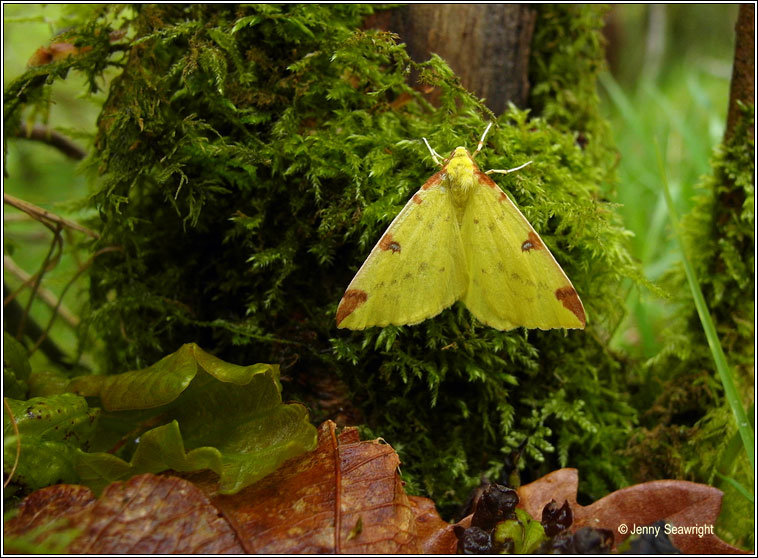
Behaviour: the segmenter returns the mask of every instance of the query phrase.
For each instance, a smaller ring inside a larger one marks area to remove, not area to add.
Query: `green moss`
[[[615,157],[597,108],[595,74],[602,65],[601,12],[597,7],[542,6],[535,36],[532,114],[513,108],[499,119],[478,159],[483,168],[509,168],[531,158],[530,170],[498,179],[542,236],[582,296],[589,320],[588,331],[498,331],[480,326],[460,304],[419,325],[351,333],[335,329],[335,308],[352,276],[391,219],[434,169],[422,136],[442,153],[459,145],[474,147],[492,113],[462,87],[445,63],[437,58],[417,66],[422,80],[441,90],[441,107],[433,108],[405,83],[413,63],[391,34],[357,29],[371,8],[357,5],[139,5],[128,22],[130,44],[123,59],[111,53],[124,70],[112,84],[100,117],[96,148],[88,162],[97,190],[91,199],[100,214],[98,248],[120,247],[97,258],[92,273],[90,326],[105,342],[104,368],[115,372],[144,366],[194,340],[230,362],[282,362],[285,394],[311,402],[316,421],[325,415],[312,380],[326,376],[344,381],[368,428],[399,450],[410,489],[433,496],[446,514],[461,502],[482,473],[497,474],[506,455],[527,437],[525,481],[563,465],[580,468],[584,492],[593,499],[627,482],[623,449],[636,416],[627,397],[626,364],[605,348],[623,303],[619,286],[623,277],[638,274],[625,249],[626,232],[620,227],[609,202]],[[81,60],[89,72],[101,67]]]
[[[608,8],[603,6],[547,4],[540,6],[534,34],[530,64],[530,79],[532,86],[529,105],[555,126],[607,140],[598,144],[602,150],[613,148],[608,141],[609,125],[600,115],[596,81],[597,75],[605,66],[604,38],[601,31],[604,25],[604,16]]]

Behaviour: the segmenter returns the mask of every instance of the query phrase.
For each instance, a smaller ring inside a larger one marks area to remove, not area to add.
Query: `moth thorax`
[[[446,167],[446,176],[447,186],[452,196],[454,203],[459,207],[463,207],[466,203],[470,193],[473,189],[475,185],[475,166],[468,152],[463,148],[459,147],[453,153]]]

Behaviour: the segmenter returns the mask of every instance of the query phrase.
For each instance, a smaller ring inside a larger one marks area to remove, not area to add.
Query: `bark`
[[[740,114],[737,102],[754,105],[755,75],[755,4],[741,4],[739,10],[736,26],[736,39],[732,78],[731,83],[729,104],[724,141],[727,142],[731,137]]]
[[[366,26],[388,30],[398,34],[401,41],[406,43],[409,55],[417,62],[426,61],[433,52],[443,58],[461,79],[463,86],[485,100],[488,107],[496,114],[504,113],[509,101],[522,108],[526,107],[529,94],[528,69],[531,42],[537,13],[534,7],[516,4],[503,5],[499,4],[480,5],[462,4],[448,5],[414,4],[375,14],[366,22]]]

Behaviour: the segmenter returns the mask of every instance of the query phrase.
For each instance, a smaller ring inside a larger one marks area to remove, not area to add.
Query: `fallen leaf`
[[[346,428],[338,437],[334,422],[327,421],[319,428],[317,449],[311,452],[289,460],[281,468],[257,483],[233,495],[217,495],[211,501],[221,510],[234,528],[247,553],[283,554],[304,553],[372,553],[377,554],[416,553],[420,550],[414,510],[404,490],[398,472],[399,458],[391,447],[379,440],[360,441],[356,428]]]
[[[73,394],[59,394],[46,397],[37,397],[26,400],[5,399],[17,424],[21,448],[17,470],[10,486],[26,493],[59,482],[79,482],[79,477],[75,471],[76,455],[80,447],[88,447],[94,437],[100,414],[99,409],[90,409],[84,398]],[[17,450],[18,439],[9,416],[6,412],[4,416],[4,471],[7,475],[13,466]]]
[[[289,460],[273,474],[234,495],[219,494],[219,477],[211,471],[183,473],[184,478],[146,474],[109,485],[99,500],[84,486],[58,485],[35,492],[22,502],[18,516],[6,523],[6,535],[12,537],[31,533],[32,541],[41,544],[49,537],[73,528],[81,531],[65,548],[65,552],[92,553],[240,553],[438,553],[446,546],[452,527],[441,519],[430,499],[406,496],[398,470],[399,458],[392,448],[381,440],[361,441],[356,428],[346,428],[337,436],[335,423],[328,421],[318,429],[318,449]],[[36,530],[41,528],[42,534],[35,539]]]
[[[108,486],[97,501],[89,488],[75,485],[55,485],[35,492],[22,502],[18,516],[5,523],[4,537],[21,536],[35,528],[48,526],[35,541],[41,543],[56,532],[75,528],[81,531],[66,550],[70,553],[95,554],[244,553],[233,531],[201,491],[186,480],[174,477],[145,474],[133,478],[126,482],[117,482]]]
[[[109,483],[144,473],[158,473],[166,470],[187,471],[211,469],[220,475],[220,492],[233,493],[269,474],[287,459],[314,448],[316,443],[316,428],[309,423],[305,406],[282,403],[278,366],[269,364],[235,365],[217,358],[190,342],[149,367],[120,374],[79,376],[71,380],[68,389],[86,397],[98,397],[107,415],[109,440],[101,439],[99,449],[107,451],[76,452],[76,471],[80,481],[98,491]],[[114,449],[126,443],[136,448],[131,455],[114,455]]]
[[[78,485],[61,484],[48,487],[34,492],[24,499],[19,506],[19,512],[17,516],[5,524],[5,535],[21,534],[39,526],[77,513],[95,501],[95,496],[89,488]]]
[[[471,515],[452,526],[441,519],[430,499],[406,496],[398,470],[399,458],[392,448],[380,440],[360,441],[356,428],[345,428],[338,436],[334,422],[327,421],[318,428],[318,446],[314,451],[287,460],[277,471],[234,495],[219,494],[218,476],[209,471],[184,474],[193,480],[147,474],[110,485],[97,501],[87,488],[70,485],[58,485],[35,492],[22,502],[18,516],[6,523],[5,537],[21,535],[58,520],[39,536],[38,543],[52,533],[78,528],[82,533],[67,547],[67,552],[100,554],[117,553],[362,553],[385,554],[402,553],[455,554],[458,542],[454,529],[470,527]],[[574,516],[571,532],[587,526],[612,530],[616,546],[626,538],[619,527],[648,526],[661,519],[670,525],[682,527],[714,524],[720,510],[722,494],[715,488],[684,481],[655,481],[621,489],[585,507],[576,503],[578,475],[575,469],[560,469],[519,489],[520,508],[539,521],[546,503],[569,501]],[[686,553],[745,553],[709,533],[693,534],[670,533],[672,544]]]
[[[416,519],[417,534],[421,548],[420,552],[424,554],[447,554],[454,553],[457,545],[457,538],[453,530],[454,526],[442,519],[436,509],[434,502],[429,499],[410,495],[409,499]]]
[[[667,524],[680,528],[704,526],[700,531],[688,534],[678,533],[668,534],[672,543],[684,553],[701,554],[733,554],[746,552],[726,543],[712,532],[719,515],[723,493],[714,487],[686,481],[672,480],[660,480],[639,484],[618,490],[587,506],[577,505],[578,473],[576,469],[565,468],[555,471],[519,489],[520,506],[536,519],[541,518],[543,507],[553,499],[560,504],[567,499],[573,513],[574,521],[570,529],[573,532],[584,526],[611,530],[614,535],[614,548],[629,536],[629,529],[650,525],[663,519]]]
[[[560,505],[567,500],[573,512],[577,507],[576,497],[578,486],[578,474],[576,469],[564,468],[552,472],[531,483],[521,486],[518,490],[520,501],[518,506],[526,511],[535,519],[541,519],[544,506],[552,500]]]

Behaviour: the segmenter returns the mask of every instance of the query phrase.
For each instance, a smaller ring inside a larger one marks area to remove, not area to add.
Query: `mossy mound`
[[[495,330],[480,326],[460,304],[417,326],[348,333],[335,327],[335,309],[350,279],[388,223],[434,169],[422,136],[442,154],[458,145],[474,147],[492,113],[466,90],[440,58],[416,65],[390,33],[359,29],[362,19],[374,8],[357,5],[140,5],[123,18],[125,38],[113,34],[105,7],[91,23],[76,30],[76,44],[101,46],[55,63],[58,73],[74,67],[96,77],[109,60],[122,66],[99,118],[95,148],[87,163],[98,189],[92,196],[101,236],[95,249],[117,246],[118,250],[98,257],[92,270],[90,327],[105,341],[105,368],[115,372],[145,366],[187,342],[197,342],[230,362],[281,362],[286,395],[309,401],[316,421],[330,408],[350,405],[368,430],[390,442],[400,453],[410,487],[432,497],[445,508],[462,501],[483,472],[496,476],[506,455],[526,439],[527,479],[566,464],[581,469],[584,491],[593,498],[626,483],[627,470],[618,450],[626,445],[636,414],[627,402],[625,363],[605,346],[622,307],[621,280],[639,273],[625,250],[626,231],[618,225],[611,202],[615,156],[596,106],[595,75],[602,66],[602,11],[596,7],[541,6],[535,34],[532,113],[512,108],[498,119],[477,162],[484,168],[509,168],[531,159],[529,170],[499,179],[553,252],[582,297],[589,320],[587,331]],[[440,107],[430,106],[405,80],[414,66],[425,84],[440,89]],[[315,388],[338,380],[347,384],[350,394],[336,404]]]

